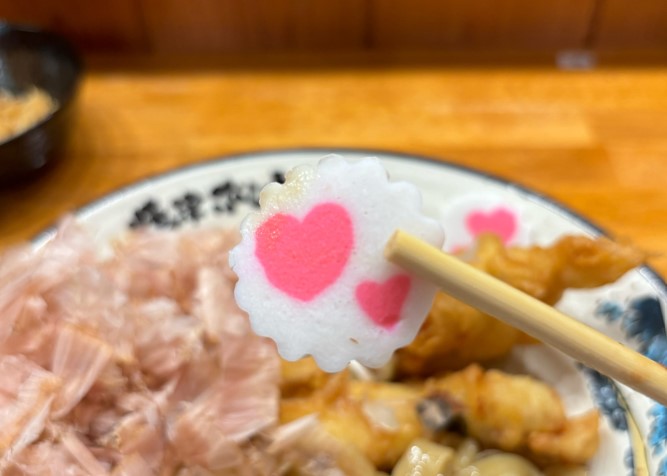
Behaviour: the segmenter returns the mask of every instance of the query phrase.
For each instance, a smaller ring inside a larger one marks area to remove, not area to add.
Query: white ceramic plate
[[[288,169],[299,164],[313,162],[330,153],[337,153],[351,160],[371,156],[380,158],[394,179],[407,180],[417,185],[423,193],[425,212],[441,220],[453,248],[465,247],[477,232],[493,228],[510,243],[547,245],[563,234],[599,235],[602,231],[582,217],[537,193],[482,173],[427,158],[379,151],[330,149],[301,149],[241,154],[190,166],[142,181],[113,193],[78,210],[75,215],[103,249],[109,242],[133,227],[146,225],[161,228],[238,226],[241,218],[255,206],[259,190],[266,183],[277,179]],[[507,364],[509,370],[530,372],[555,386],[562,395],[569,414],[576,414],[597,406],[603,414],[601,448],[591,464],[591,476],[644,475],[667,476],[667,409],[593,371],[581,367],[557,351],[541,346],[517,349]],[[591,291],[568,292],[557,306],[569,314],[659,361],[667,364],[667,341],[662,309],[667,299],[667,286],[651,269],[642,268],[629,273],[615,284]],[[35,239],[38,245],[54,234],[51,228]]]

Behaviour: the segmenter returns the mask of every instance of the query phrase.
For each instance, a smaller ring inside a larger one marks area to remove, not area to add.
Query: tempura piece
[[[567,288],[578,289],[593,288],[614,282],[630,270],[642,264],[645,258],[645,254],[631,246],[620,244],[602,237],[594,238],[571,235],[562,238],[550,247],[535,246],[524,248],[512,247],[504,249],[498,239],[492,236],[484,237],[480,244],[474,264],[488,273],[548,304],[555,304]]]
[[[599,425],[599,414],[595,412],[590,412],[579,417],[568,420],[562,430],[556,433],[542,432],[533,432],[528,439],[528,445],[530,452],[538,458],[540,462],[565,464],[572,465],[581,464],[593,457],[599,446],[599,433],[596,431]]]
[[[497,370],[485,371],[477,365],[471,365],[462,371],[453,373],[447,376],[427,381],[425,388],[426,395],[437,395],[461,409],[468,433],[484,446],[527,455],[536,461],[550,463],[584,464],[593,456],[599,445],[598,423],[600,418],[596,410],[577,418],[567,419],[560,398],[551,387],[528,376],[509,375]]]
[[[302,394],[292,398],[283,398],[281,402],[281,423],[289,422],[310,414],[316,414],[324,427],[331,435],[356,447],[380,469],[391,469],[414,439],[434,436],[433,429],[427,428],[417,412],[417,405],[425,399],[441,399],[461,415],[467,434],[476,439],[486,448],[493,448],[523,454],[540,463],[584,464],[594,454],[598,444],[598,417],[596,411],[578,419],[567,420],[560,397],[551,387],[528,376],[511,375],[495,370],[485,371],[477,365],[472,365],[464,370],[417,384],[359,381],[351,380],[346,372],[334,375],[325,385],[308,395]]]
[[[338,439],[351,444],[362,451],[378,468],[389,469],[394,465],[410,442],[424,434],[424,430],[415,410],[421,391],[418,387],[380,382],[354,381],[345,373],[336,374],[323,388],[316,391],[310,396],[282,399],[281,404],[281,422],[288,422],[309,414],[316,414],[325,430]]]
[[[444,370],[460,369],[473,362],[486,362],[507,354],[517,342],[521,334],[518,330],[503,323],[443,293],[437,293],[429,315],[413,343],[397,352],[394,361],[396,375],[401,378],[410,378],[428,376]]]
[[[632,247],[619,244],[603,238],[589,238],[582,236],[566,236],[550,247],[504,248],[500,240],[492,235],[481,236],[471,264],[538,299],[551,305],[555,304],[567,288],[591,288],[614,282],[625,273],[643,262],[645,255]],[[430,313],[415,340],[410,345],[396,352],[396,373],[402,377],[428,376],[444,370],[456,370],[474,362],[484,363],[505,356],[515,344],[531,340],[525,334],[443,293],[437,293]]]
[[[281,360],[281,376],[280,387],[282,398],[289,398],[301,396],[308,396],[314,391],[322,388],[335,374],[325,372],[318,367],[316,361],[311,357],[306,357],[293,362]]]
[[[312,416],[306,416],[278,428],[270,434],[271,443],[265,451],[270,454],[279,454],[281,465],[287,472],[288,476],[309,476],[332,475],[359,476],[377,476],[377,471],[375,467],[357,447],[348,442],[333,436]],[[263,472],[258,474],[275,476],[277,471]]]

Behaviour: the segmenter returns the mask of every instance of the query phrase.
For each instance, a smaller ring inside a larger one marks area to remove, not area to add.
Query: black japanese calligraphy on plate
[[[150,198],[140,208],[134,210],[128,226],[133,229],[144,227],[149,227],[173,229],[189,223],[197,223],[209,215],[230,214],[235,213],[240,205],[247,205],[255,208],[259,208],[259,193],[265,184],[271,182],[284,183],[285,177],[283,171],[274,171],[267,182],[249,181],[241,182],[231,179],[226,180],[204,191],[189,190],[168,202],[155,198]]]

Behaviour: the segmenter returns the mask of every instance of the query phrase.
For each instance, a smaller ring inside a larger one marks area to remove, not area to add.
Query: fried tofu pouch
[[[494,370],[485,371],[477,365],[472,365],[464,370],[416,384],[359,381],[350,379],[347,372],[336,374],[308,395],[298,392],[281,400],[281,422],[286,423],[310,414],[316,414],[324,428],[333,436],[356,447],[378,468],[387,470],[392,468],[411,442],[418,438],[434,436],[423,424],[416,410],[418,403],[425,398],[441,398],[460,411],[469,435],[477,439],[486,447],[525,454],[535,461],[545,464],[555,463],[582,464],[592,457],[598,447],[598,416],[596,411],[577,419],[567,420],[561,401],[553,389],[531,377],[510,375]]]
[[[624,274],[644,261],[644,254],[631,247],[616,243],[604,238],[590,238],[583,236],[565,236],[550,247],[531,246],[526,248],[512,247],[506,249],[495,235],[485,235],[480,238],[470,264],[550,305],[556,304],[566,289],[594,288],[614,282]],[[443,293],[438,293],[428,316],[414,341],[395,355],[396,374],[400,377],[405,378],[429,376],[445,370],[458,370],[474,362],[484,363],[505,356],[515,344],[531,341],[529,337],[517,330]]]

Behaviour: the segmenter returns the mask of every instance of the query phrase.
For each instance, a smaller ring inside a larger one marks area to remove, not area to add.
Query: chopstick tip
[[[399,246],[399,242],[403,233],[401,230],[395,230],[387,242],[384,249],[384,255],[387,260],[391,261],[394,256],[395,258]]]

